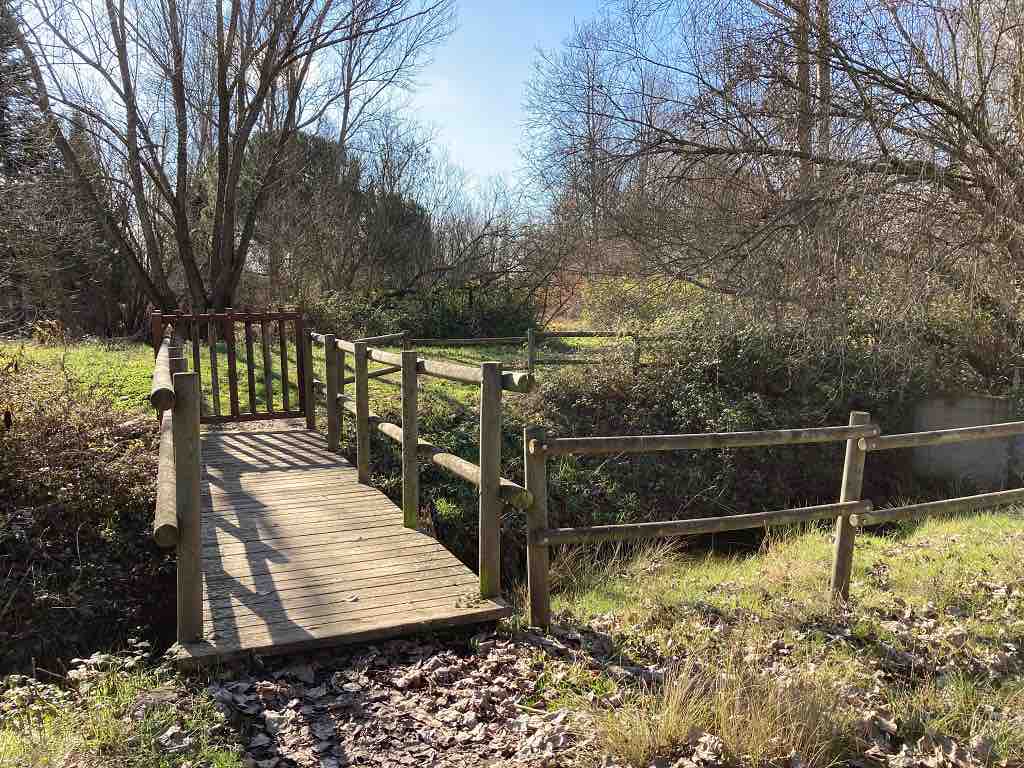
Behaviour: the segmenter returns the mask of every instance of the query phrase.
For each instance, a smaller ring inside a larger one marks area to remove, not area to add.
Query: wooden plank
[[[273,414],[275,410],[273,394],[273,373],[272,360],[270,352],[270,340],[268,334],[268,322],[264,320],[260,322],[261,332],[261,347],[263,364],[264,394],[264,401],[267,414]]]
[[[364,546],[356,544],[346,548],[334,548],[329,551],[319,550],[310,552],[300,559],[284,561],[253,560],[246,555],[214,559],[208,556],[204,561],[206,578],[208,582],[224,578],[232,579],[249,575],[262,578],[269,576],[276,578],[286,578],[288,574],[314,568],[321,568],[325,565],[343,567],[353,571],[373,567],[376,561],[399,562],[406,558],[417,558],[448,552],[436,541],[428,539],[416,542],[409,542],[397,547],[392,543],[373,546]],[[376,559],[371,562],[366,561],[368,555]]]
[[[250,414],[254,415],[257,413],[256,398],[255,367],[253,335],[252,321],[246,319],[244,326],[246,353],[248,398]]]
[[[303,412],[293,411],[291,412],[286,412],[247,414],[241,414],[237,417],[226,415],[203,416],[203,423],[216,423],[241,422],[264,420],[274,420],[303,418]]]
[[[378,616],[375,621],[349,622],[338,626],[330,625],[279,632],[249,633],[245,642],[201,642],[175,645],[170,652],[170,658],[178,665],[189,669],[219,660],[228,660],[252,653],[266,655],[304,652],[333,645],[369,642],[447,627],[494,621],[511,615],[513,609],[500,602],[488,601],[477,606],[465,607],[454,604],[429,608],[419,608],[414,611],[400,611],[397,616],[391,614]]]
[[[251,573],[240,567],[216,579],[207,574],[207,586],[233,584],[243,588],[256,585],[257,581],[264,583],[271,578],[275,589],[283,591],[295,586],[299,588],[315,587],[322,581],[329,583],[359,583],[392,576],[404,576],[419,573],[446,572],[466,572],[465,566],[456,560],[445,550],[423,554],[418,552],[380,564],[376,563],[359,563],[363,567],[358,569],[348,565],[328,561],[271,575],[266,573]]]
[[[219,385],[218,364],[216,344],[218,335],[215,322],[211,320],[208,324],[208,344],[210,359],[210,367],[211,397],[214,416],[220,416],[221,412],[219,394]]]
[[[358,601],[350,603],[337,599],[320,600],[314,595],[303,605],[292,608],[286,606],[262,608],[258,613],[250,611],[239,605],[227,614],[235,631],[253,627],[263,627],[279,622],[293,623],[301,620],[305,626],[315,626],[322,623],[373,617],[390,609],[412,607],[425,604],[435,605],[452,598],[476,597],[476,590],[471,586],[457,584],[453,586],[415,586],[403,585],[365,604]],[[218,615],[206,612],[203,619]]]
[[[240,410],[239,406],[236,344],[235,321],[232,315],[232,311],[229,307],[226,312],[228,317],[224,324],[224,334],[227,347],[228,371],[229,402],[231,417],[237,418]]]
[[[279,351],[282,393],[283,411],[290,411],[290,392],[288,362],[287,339],[287,330],[286,321],[282,319],[278,321],[279,333]]]

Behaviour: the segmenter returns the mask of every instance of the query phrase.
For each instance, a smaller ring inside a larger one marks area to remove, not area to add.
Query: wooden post
[[[163,334],[163,321],[161,312],[154,310],[151,314],[151,339],[154,350],[154,356],[158,353],[162,342]]]
[[[844,601],[848,600],[849,594],[856,531],[850,520],[848,515],[841,515],[836,520],[834,540],[834,553],[831,578],[831,588],[833,595]],[[847,443],[840,498],[840,502],[861,500],[866,452],[860,448],[858,439],[849,439]],[[858,426],[870,423],[870,413],[855,411],[850,414],[849,426]]]
[[[415,530],[417,526],[419,502],[418,463],[417,380],[417,353],[413,350],[402,351],[401,389],[402,407],[402,503],[404,526]]]
[[[532,327],[527,330],[527,370],[529,373],[533,373],[535,368],[536,354],[536,340],[535,331]]]
[[[254,416],[257,412],[256,399],[255,366],[252,321],[247,318],[244,323],[245,346],[246,352],[247,381],[249,410],[250,414]]]
[[[370,444],[369,420],[368,385],[368,367],[367,346],[366,342],[354,342],[354,365],[356,412],[356,454],[358,479],[359,483],[368,485],[370,477],[369,470]]]
[[[280,368],[282,388],[282,395],[283,411],[286,412],[290,411],[290,390],[288,366],[287,333],[287,322],[279,317],[278,322]],[[283,313],[283,308],[279,308],[279,313]]]
[[[211,319],[208,324],[208,343],[210,358],[210,373],[211,397],[214,414],[219,416],[221,412],[219,382],[218,363],[217,340],[217,322]]]
[[[479,505],[479,571],[481,596],[487,598],[499,596],[501,590],[500,569],[500,520],[502,504],[499,494],[500,481],[502,365],[497,362],[486,362],[481,364],[479,463],[480,468]]]
[[[346,351],[338,347],[338,368],[340,375],[338,389],[341,395],[345,395],[346,383],[348,377],[347,370]],[[339,408],[339,430],[340,440],[344,438],[344,424],[345,412],[344,408]],[[312,382],[310,386],[312,389]]]
[[[201,637],[203,629],[201,551],[200,495],[201,451],[199,427],[201,397],[198,373],[174,373],[175,402],[172,425],[174,454],[176,499],[179,534],[177,554],[177,640],[182,643],[193,642]]]
[[[549,547],[537,542],[537,535],[548,528],[548,502],[546,456],[542,450],[532,454],[530,448],[531,440],[542,446],[547,433],[543,427],[526,427],[523,432],[525,483],[526,488],[533,496],[533,505],[526,510],[527,528],[527,567],[529,606],[529,625],[547,629],[550,623]]]
[[[303,357],[303,380],[302,385],[304,393],[306,424],[308,430],[316,430],[316,403],[314,391],[313,340],[303,324],[302,331],[297,341]]]
[[[267,413],[271,414],[274,412],[272,359],[270,350],[269,327],[267,320],[261,320],[261,348],[263,364],[264,394],[265,405]]]
[[[340,444],[340,420],[338,400],[340,375],[338,365],[338,352],[336,344],[336,337],[332,334],[325,334],[324,339],[324,347],[326,363],[326,400],[327,422],[327,435],[328,449],[335,452],[339,450]]]

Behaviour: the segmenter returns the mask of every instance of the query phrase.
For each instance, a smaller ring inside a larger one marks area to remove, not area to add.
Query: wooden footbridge
[[[501,597],[499,538],[501,516],[523,515],[527,532],[527,571],[530,624],[546,628],[550,619],[548,560],[551,546],[713,533],[830,519],[836,527],[830,587],[836,599],[849,599],[856,530],[861,526],[1024,502],[1024,488],[876,510],[862,495],[866,456],[875,451],[1013,437],[1024,433],[1024,421],[885,436],[865,412],[853,412],[848,425],[731,433],[563,438],[529,426],[523,431],[524,486],[500,477],[502,392],[529,392],[534,382],[529,372],[506,372],[494,361],[474,367],[420,358],[402,334],[350,341],[307,331],[300,313],[233,313],[153,315],[152,333],[157,352],[150,402],[162,415],[154,538],[161,546],[177,548],[177,658],[197,662],[248,653],[276,653],[498,619],[512,613]],[[547,456],[617,455],[683,450],[728,449],[845,442],[846,455],[837,501],[808,507],[710,518],[572,528],[550,528],[547,513]],[[420,504],[418,466],[427,461],[477,486],[479,498],[479,573],[474,573],[432,537],[416,529]],[[418,378],[426,376],[476,385],[480,394],[479,464],[454,455],[418,437]],[[402,507],[370,486],[370,432],[373,428],[402,446]],[[369,379],[399,373],[402,398],[402,425],[387,422],[369,410]],[[354,421],[356,466],[339,456],[342,412]],[[227,413],[222,414],[218,355],[226,354]],[[314,346],[324,349],[324,380],[314,377]],[[316,403],[323,402],[327,434],[316,431]],[[201,385],[202,360],[209,351],[208,393]],[[192,372],[183,356],[182,338],[191,340]],[[379,349],[372,344],[403,347],[399,354]],[[244,388],[239,385],[239,362],[245,367]]]

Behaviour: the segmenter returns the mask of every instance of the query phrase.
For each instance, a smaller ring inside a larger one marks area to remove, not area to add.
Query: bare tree
[[[562,195],[572,186],[564,170],[594,154],[587,126],[596,118],[608,124],[599,148],[603,173],[615,194],[602,197],[604,242],[620,244],[654,271],[744,295],[771,294],[846,300],[835,282],[879,265],[913,262],[934,279],[978,283],[978,272],[1005,276],[986,281],[985,289],[1011,309],[1016,301],[1004,277],[1024,265],[1024,62],[1021,0],[966,0],[960,3],[863,1],[755,0],[745,3],[640,2],[614,3],[608,15],[579,31],[562,54],[543,58],[534,87],[535,165]],[[572,65],[583,58],[596,63],[589,69]]]
[[[27,15],[15,20],[9,8],[2,11],[33,74],[37,101],[65,161],[109,243],[129,265],[138,284],[154,304],[170,308],[178,303],[174,270],[178,268],[192,306],[221,308],[231,303],[254,238],[259,217],[278,178],[285,149],[297,133],[318,123],[352,89],[339,87],[330,70],[339,47],[407,34],[423,42],[439,39],[451,17],[451,0],[270,0],[254,3],[212,3],[201,0],[106,0],[81,4],[58,0],[32,0]],[[91,131],[104,154],[107,182],[120,190],[130,215],[120,217],[106,207],[66,137],[72,124]],[[243,178],[242,171],[255,135],[270,136],[265,164],[253,178]],[[212,178],[212,194],[204,194],[202,178]],[[243,186],[249,202],[242,211]]]

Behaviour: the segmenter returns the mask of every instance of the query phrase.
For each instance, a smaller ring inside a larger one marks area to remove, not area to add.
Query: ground
[[[828,600],[826,589],[831,551],[830,534],[823,527],[787,531],[766,539],[759,551],[725,554],[734,542],[704,540],[626,550],[567,550],[554,558],[555,622],[548,635],[527,627],[521,615],[487,632],[442,635],[366,645],[306,656],[255,659],[245,664],[185,676],[160,664],[159,654],[141,645],[94,655],[65,669],[37,670],[39,681],[10,676],[0,684],[0,766],[242,766],[448,765],[765,766],[820,768],[834,764],[902,767],[1024,766],[1024,573],[1021,569],[1024,517],[1018,508],[997,513],[943,518],[863,534],[858,538],[851,602],[843,607]],[[74,386],[110,390],[127,413],[146,398],[151,352],[96,345],[84,358],[31,347],[35,359],[62,358],[75,369]]]

